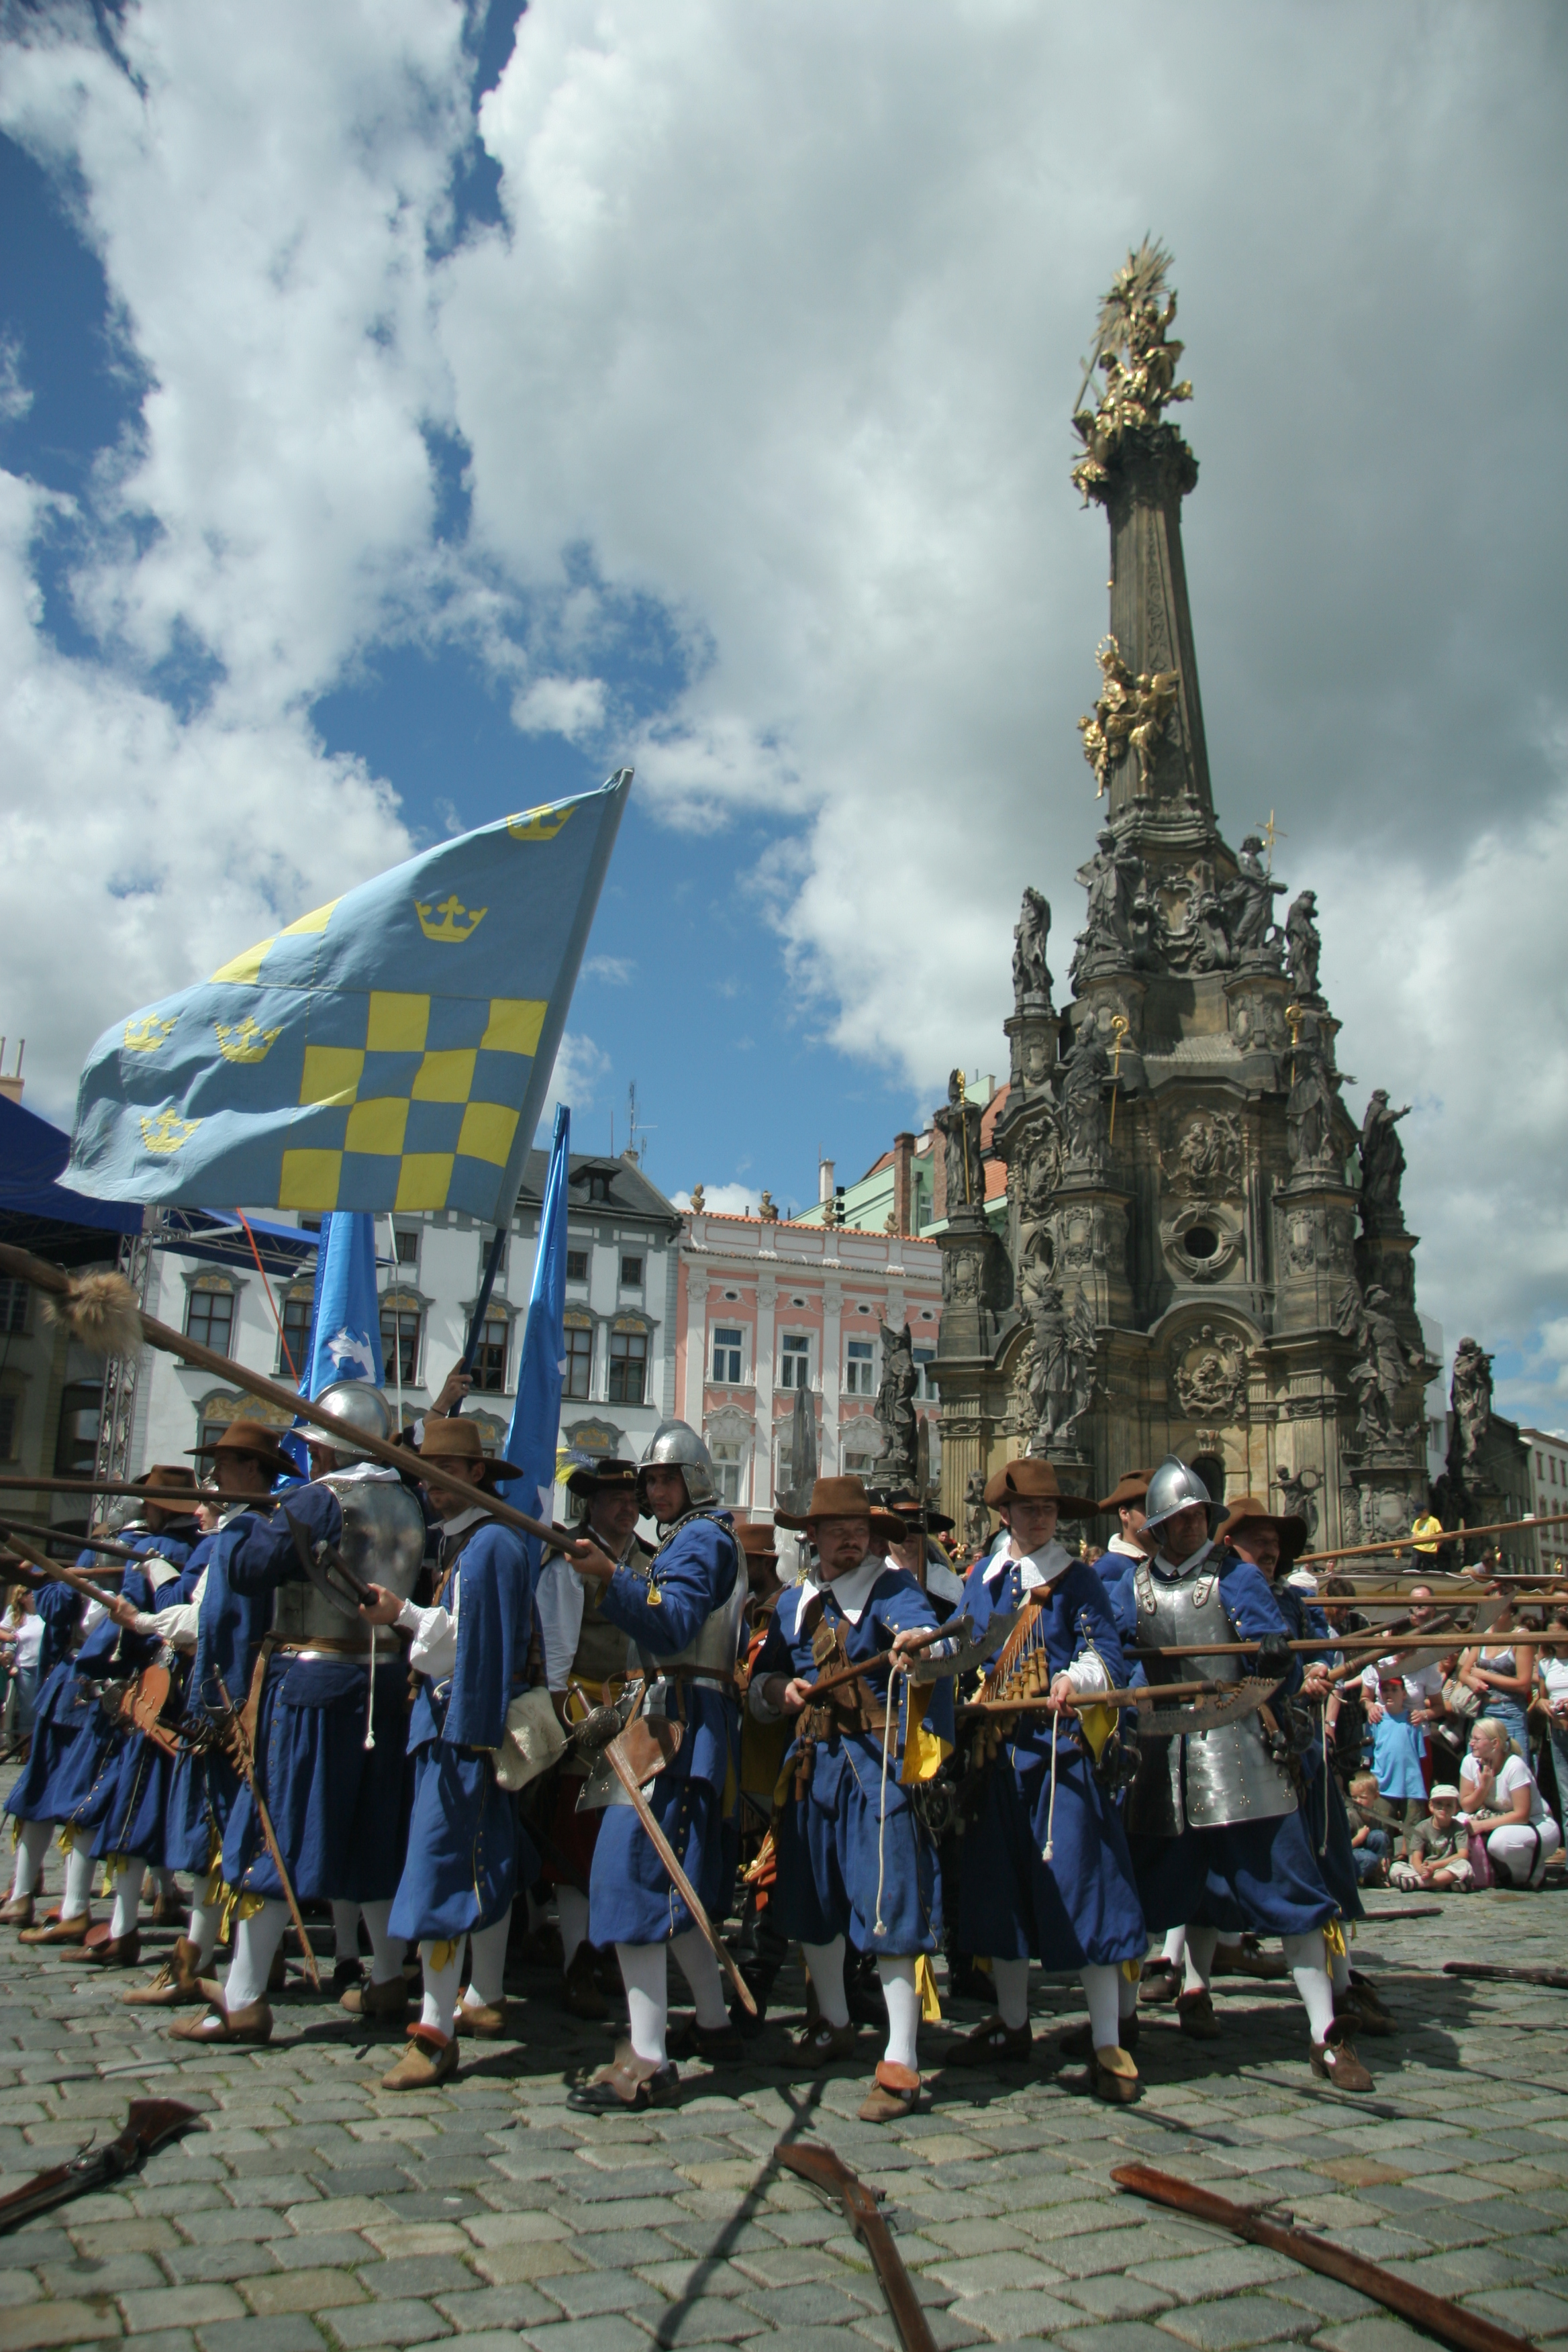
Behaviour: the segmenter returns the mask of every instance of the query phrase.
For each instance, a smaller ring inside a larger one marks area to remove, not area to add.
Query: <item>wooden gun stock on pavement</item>
[[[935,2341],[911,2280],[877,2204],[876,2195],[862,2183],[831,2149],[818,2143],[779,2141],[774,2149],[775,2159],[824,2194],[835,2199],[842,2207],[857,2237],[860,2240],[879,2276],[895,2327],[907,2352],[936,2352]]]
[[[113,2140],[38,2175],[0,2200],[0,2231],[5,2231],[41,2212],[113,2181],[134,2170],[162,2145],[198,2123],[197,2111],[175,2101],[132,2101],[126,2128]]]

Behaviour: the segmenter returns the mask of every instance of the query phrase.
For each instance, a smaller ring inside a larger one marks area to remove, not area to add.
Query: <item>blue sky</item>
[[[1096,300],[1121,253],[1151,226],[1173,247],[1200,478],[1184,530],[1216,801],[1230,839],[1277,809],[1288,886],[1317,889],[1343,1065],[1416,1107],[1405,1130],[1422,1306],[1496,1348],[1513,1410],[1559,1421],[1568,1409],[1568,995],[1557,939],[1568,827],[1568,730],[1556,563],[1568,492],[1557,457],[1568,315],[1539,296],[1558,275],[1568,29],[1545,0],[1520,0],[1502,34],[1420,1],[1193,6],[1176,55],[1153,0],[1129,5],[1112,75],[1098,26],[1066,8],[965,7],[554,0],[466,13],[456,0],[83,5],[12,18],[0,68],[0,908],[7,945],[0,1032],[28,1036],[29,1099],[64,1119],[85,1048],[107,1022],[437,835],[635,765],[639,777],[569,1028],[577,1139],[605,1144],[636,1080],[654,1181],[731,1202],[811,1199],[819,1149],[852,1178],[942,1095],[947,1068],[1000,1069],[1012,925],[1026,880],[1047,891],[1060,992],[1096,813],[1076,733],[1105,619],[1104,521],[1071,491],[1069,416]]]

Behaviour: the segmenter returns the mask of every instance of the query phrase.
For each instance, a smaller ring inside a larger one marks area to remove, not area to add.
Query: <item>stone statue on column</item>
[[[1451,1381],[1450,1401],[1454,1415],[1462,1473],[1473,1470],[1479,1444],[1489,1427],[1492,1391],[1491,1357],[1472,1337],[1463,1337],[1456,1349]]]
[[[1026,1000],[1042,1000],[1049,1005],[1053,979],[1047,961],[1047,946],[1051,922],[1050,904],[1038,890],[1027,886],[1024,892],[1019,922],[1016,928],[1013,968],[1016,1010],[1023,1011]]]
[[[1288,911],[1285,931],[1287,962],[1292,987],[1298,998],[1316,998],[1319,993],[1319,967],[1321,941],[1315,921],[1316,894],[1309,888],[1299,894]]]
[[[933,1114],[933,1126],[944,1139],[947,1212],[950,1219],[955,1208],[984,1203],[984,1175],[981,1160],[982,1108],[966,1100],[963,1071],[955,1069],[951,1073],[947,1104]]]
[[[1372,1093],[1363,1118],[1361,1137],[1361,1203],[1363,1229],[1370,1234],[1405,1230],[1400,1194],[1405,1158],[1396,1129],[1398,1121],[1410,1114],[1411,1105],[1394,1111],[1387,1090],[1379,1087]]]
[[[900,1332],[883,1323],[880,1328],[883,1349],[883,1371],[873,1412],[883,1435],[883,1451],[879,1466],[884,1484],[911,1483],[915,1476],[918,1439],[914,1399],[918,1381],[910,1327],[907,1322]]]

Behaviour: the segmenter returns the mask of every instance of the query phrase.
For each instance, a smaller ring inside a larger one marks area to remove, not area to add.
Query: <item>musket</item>
[[[0,2199],[0,2231],[6,2230],[43,2211],[112,2182],[139,2168],[144,2159],[166,2142],[195,2126],[201,2120],[196,2110],[174,2101],[132,2100],[126,2127],[116,2138],[69,2161],[36,2176],[31,2181]]]
[[[148,1487],[124,1481],[55,1477],[47,1478],[15,1474],[0,1474],[0,1490],[123,1497],[166,1506],[183,1504],[188,1514],[199,1501],[214,1499],[216,1490],[208,1486],[195,1492],[188,1488],[172,1490]]]
[[[226,1731],[222,1744],[243,1778],[253,1800],[265,1843],[276,1870],[301,1948],[306,1969],[314,1990],[320,1993],[321,1981],[315,1956],[262,1793],[256,1777],[252,1754],[238,1713],[231,1699],[223,1678],[215,1669],[214,1676],[225,1712]]]
[[[1345,2284],[1390,2309],[1461,2352],[1534,2352],[1528,2339],[1443,2296],[1399,2277],[1382,2266],[1299,2227],[1270,2221],[1209,2190],[1140,2163],[1113,2167],[1110,2177],[1120,2187],[1280,2254]]]
[[[718,1937],[701,1902],[654,1814],[622,1749],[619,1731],[599,1752],[611,1766],[668,1877],[714,1957],[730,1979],[748,2015],[758,2016],[755,1997],[731,1956]]]
[[[818,2143],[779,2141],[774,2149],[775,2160],[839,2203],[877,2272],[896,2329],[906,2352],[936,2352],[935,2341],[910,2278],[878,2205],[878,2195],[853,2175],[831,2149]]]
[[[1155,1707],[1172,1699],[1236,1694],[1240,1686],[1236,1683],[1207,1680],[1100,1691],[1092,1690],[1075,1693],[1072,1698],[1061,1703],[1061,1709],[1048,1697],[979,1700],[964,1703],[957,1710],[959,1716],[1029,1713],[1074,1710],[1079,1706]],[[1278,1683],[1270,1680],[1269,1689],[1278,1689]]]
[[[1559,1969],[1450,1961],[1444,1964],[1444,1974],[1460,1978],[1522,1982],[1568,1991],[1568,1970]]]
[[[12,1528],[25,1535],[43,1541],[57,1540],[96,1551],[110,1558],[130,1562],[157,1557],[157,1555],[142,1553],[130,1547],[106,1538],[79,1534],[56,1526],[7,1516],[0,1524],[0,1531]]]
[[[73,1567],[51,1559],[37,1551],[8,1524],[0,1521],[0,1534],[10,1545],[17,1557],[49,1580],[63,1582],[89,1599],[103,1601],[118,1598],[116,1594],[96,1585]]]

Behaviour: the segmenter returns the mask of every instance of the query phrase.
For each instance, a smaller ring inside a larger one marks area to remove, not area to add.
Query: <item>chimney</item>
[[[899,1236],[909,1236],[912,1231],[914,1135],[909,1131],[901,1131],[895,1135],[893,1145],[893,1230]]]
[[[831,1203],[835,1193],[835,1163],[831,1159],[822,1158],[819,1161],[819,1203]]]

